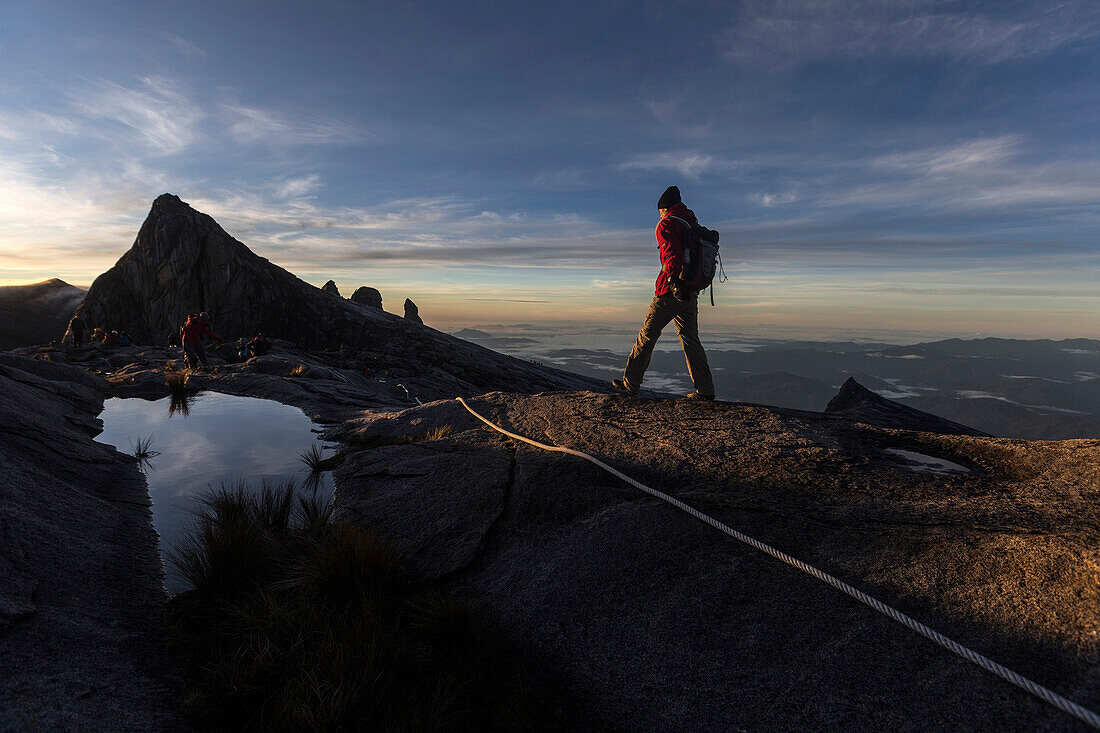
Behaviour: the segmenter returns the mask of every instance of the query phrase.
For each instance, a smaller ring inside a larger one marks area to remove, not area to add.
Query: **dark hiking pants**
[[[204,367],[207,364],[204,347],[201,342],[185,341],[183,346],[185,359],[188,368],[196,368],[200,362]]]
[[[641,387],[644,374],[648,367],[655,344],[665,326],[674,321],[685,354],[688,370],[697,392],[711,397],[716,393],[706,355],[698,335],[698,297],[692,297],[685,301],[676,300],[671,294],[654,297],[629,357],[624,376],[626,386],[634,392]]]
[[[84,339],[85,334],[83,330],[77,331],[71,331],[74,346],[78,347],[82,346]]]

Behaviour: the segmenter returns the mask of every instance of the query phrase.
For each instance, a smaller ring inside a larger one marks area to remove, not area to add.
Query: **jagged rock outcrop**
[[[357,289],[352,295],[350,300],[365,306],[379,310],[383,310],[382,299],[380,292],[376,289],[371,287],[363,286]]]
[[[336,296],[341,298],[338,288],[333,280],[328,280],[321,288],[322,291]]]
[[[821,730],[1076,730],[1073,719],[822,584],[573,457],[541,451],[492,433],[453,400],[397,412],[370,412],[343,426],[346,435],[375,448],[350,453],[336,473],[338,512],[395,540],[426,579],[478,603],[503,643],[522,648],[531,678],[561,686],[584,707],[566,712],[572,730]],[[841,417],[754,405],[637,399],[588,392],[529,396],[490,394],[469,401],[488,418],[521,435],[586,452],[730,525],[845,580],[941,631],[1094,710],[1100,707],[1096,645],[1099,619],[1100,440],[1040,443],[881,428]],[[923,470],[921,457],[955,463],[963,470],[942,475]],[[441,439],[433,431],[446,425],[453,431]],[[900,411],[893,414],[907,424],[914,416]]]
[[[68,322],[86,292],[59,279],[54,278],[30,285],[8,286],[0,287],[0,350],[60,341],[65,333]]]
[[[410,299],[406,298],[404,305],[404,318],[406,319],[422,325],[423,321],[419,315],[418,308],[414,302]]]
[[[990,437],[987,433],[947,420],[885,398],[862,386],[853,378],[849,378],[842,386],[840,391],[829,402],[825,410],[825,414],[833,414],[876,426],[937,433],[948,435],[965,435]]]
[[[89,375],[75,367],[7,354],[0,364],[0,636],[0,730],[185,730],[179,715],[184,688],[164,650],[163,605],[163,572],[145,483],[133,459],[91,439],[103,428],[96,417],[104,396],[88,386]]]
[[[87,322],[129,331],[140,345],[163,344],[191,312],[207,311],[215,333],[228,340],[261,332],[312,349],[362,350],[360,361],[373,372],[379,366],[398,378],[423,380],[428,389],[447,389],[452,394],[474,394],[497,388],[523,392],[596,386],[597,381],[508,357],[380,310],[380,295],[376,307],[319,293],[318,289],[254,253],[225,232],[211,217],[196,211],[171,193],[157,198],[131,249],[109,270],[95,280],[79,309]],[[365,299],[372,289],[360,288],[352,298]]]

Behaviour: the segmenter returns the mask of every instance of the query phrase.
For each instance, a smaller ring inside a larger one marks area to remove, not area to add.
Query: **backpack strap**
[[[684,224],[688,231],[694,228],[694,226],[686,220],[676,216],[669,215],[667,218],[674,219]]]

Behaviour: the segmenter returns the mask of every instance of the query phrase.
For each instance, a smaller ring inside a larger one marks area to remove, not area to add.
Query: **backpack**
[[[711,286],[715,275],[719,271],[720,259],[718,242],[720,233],[697,224],[694,225],[681,217],[669,216],[685,225],[685,229],[682,239],[684,252],[684,263],[679,279],[688,290],[699,292]],[[713,305],[713,289],[711,296]]]

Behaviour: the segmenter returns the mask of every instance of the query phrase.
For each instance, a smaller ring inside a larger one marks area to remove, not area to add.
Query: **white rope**
[[[493,429],[512,438],[545,450],[573,455],[584,459],[644,492],[664,501],[740,541],[761,551],[830,585],[851,597],[889,617],[945,648],[1092,726],[1100,730],[1100,715],[962,645],[831,575],[738,531],[699,511],[675,498],[641,483],[586,453],[563,447],[543,444],[506,430],[491,422],[471,408],[462,398],[458,396],[458,401],[472,414]]]

